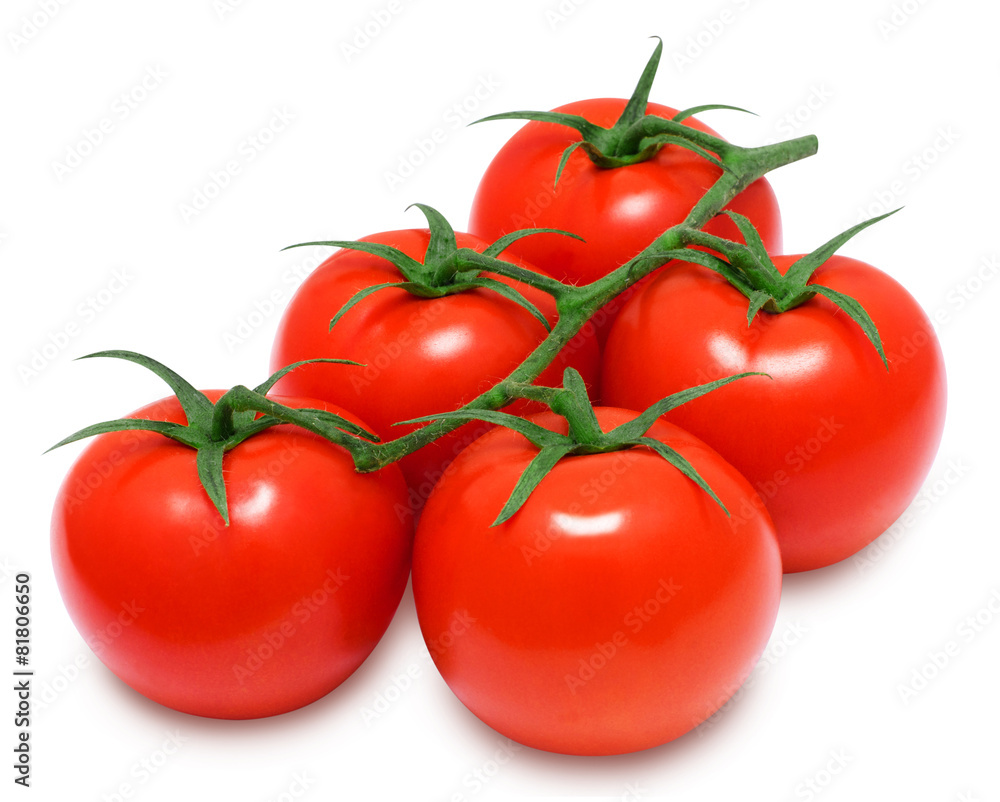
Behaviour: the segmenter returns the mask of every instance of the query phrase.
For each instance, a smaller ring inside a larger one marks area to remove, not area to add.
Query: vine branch
[[[534,381],[578,333],[597,310],[649,274],[676,257],[676,253],[692,243],[693,235],[724,209],[743,190],[770,171],[813,155],[817,152],[818,142],[815,136],[807,136],[763,147],[744,148],[728,144],[715,150],[726,169],[695,205],[684,221],[667,229],[636,256],[603,277],[589,284],[577,286],[559,283],[555,288],[551,279],[535,285],[554,296],[559,316],[556,325],[530,355],[504,379],[462,407],[463,411],[499,410],[515,399],[518,389]],[[458,417],[433,421],[422,428],[396,439],[377,444],[367,443],[352,450],[357,470],[362,473],[375,471],[398,460],[459,427],[464,421]],[[535,283],[512,265],[510,272],[501,264],[493,263],[491,272],[506,274],[528,283]]]

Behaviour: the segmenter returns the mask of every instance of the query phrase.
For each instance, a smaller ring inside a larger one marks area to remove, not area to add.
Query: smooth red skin
[[[552,187],[562,151],[582,137],[573,129],[555,124],[530,121],[503,146],[485,172],[474,197],[468,231],[491,241],[516,229],[534,227],[558,228],[582,236],[586,242],[551,234],[542,234],[516,241],[508,251],[569,283],[584,284],[602,277],[640,252],[671,226],[681,223],[722,171],[691,151],[675,146],[665,146],[649,161],[614,169],[597,168],[579,148],[570,158],[556,187]],[[762,177],[737,196],[727,208],[747,216],[758,230],[769,252],[780,252],[782,240],[779,206],[769,183]],[[604,128],[613,125],[625,108],[627,100],[603,98],[572,102],[553,111],[578,115]],[[743,242],[737,226],[725,215],[714,218],[704,228],[706,232]],[[602,343],[621,302],[611,302],[593,318]],[[650,102],[645,113],[670,118],[677,110]],[[718,137],[717,133],[693,117],[683,124]]]
[[[330,318],[362,288],[382,283],[403,281],[401,274],[386,260],[346,248],[337,252],[311,273],[293,297],[280,322],[270,359],[274,370],[299,360],[321,357],[352,359],[368,368],[326,364],[306,365],[287,375],[275,386],[282,392],[319,398],[359,411],[383,440],[392,440],[417,429],[420,425],[392,426],[399,421],[456,409],[504,378],[525,359],[547,334],[543,326],[526,310],[490,290],[474,290],[437,299],[425,299],[396,288],[383,289],[357,304],[330,330]],[[465,446],[488,428],[481,423],[469,423],[401,460],[400,465],[418,500],[426,497],[446,466]],[[566,366],[577,368],[596,394],[601,359],[593,334],[575,337],[536,382],[560,387]],[[430,235],[425,229],[384,232],[363,239],[393,246],[422,261]],[[530,287],[496,276],[519,289],[554,325],[558,315],[552,297]],[[457,245],[482,251],[489,243],[459,232]],[[505,409],[516,414],[538,409],[537,405],[519,402]],[[526,268],[536,269],[514,258],[509,260]]]
[[[537,450],[516,433],[496,428],[460,454],[430,497],[416,534],[412,585],[421,629],[436,664],[447,684],[474,714],[502,734],[531,747],[567,754],[602,755],[638,751],[675,739],[709,717],[734,693],[752,670],[772,632],[780,595],[781,567],[774,531],[765,511],[756,508],[744,519],[731,521],[701,489],[649,449],[569,458],[559,463],[509,522],[490,528],[518,478]],[[661,420],[648,433],[684,454],[731,509],[739,509],[755,492],[738,472],[693,436]],[[628,639],[585,686],[571,690],[566,680],[618,632]],[[625,617],[654,597],[661,579],[681,588],[645,621]],[[565,516],[613,518],[599,534],[574,534],[565,524]],[[636,412],[600,407],[596,413],[605,430],[635,417]],[[549,412],[530,417],[548,428],[565,431],[565,421]]]
[[[257,718],[288,712],[321,698],[351,675],[377,644],[396,610],[408,578],[412,543],[411,525],[393,509],[406,500],[405,482],[395,466],[367,476],[355,473],[349,455],[341,448],[293,426],[281,425],[254,436],[224,455],[231,522],[227,529],[198,481],[194,450],[147,431],[114,433],[95,437],[75,463],[58,493],[52,522],[51,541],[56,580],[74,624],[108,668],[131,687],[156,702],[187,713],[225,719]],[[185,422],[185,417],[172,397],[140,409],[131,416]],[[251,652],[266,655],[272,653],[241,683],[233,666],[247,667]],[[290,406],[325,407],[320,401],[270,396]],[[142,608],[130,623],[121,627],[122,604]],[[328,404],[325,408],[357,420]]]
[[[698,435],[740,470],[760,492],[776,525],[786,573],[816,569],[848,558],[883,533],[913,500],[928,472],[940,442],[946,408],[946,383],[942,352],[930,322],[913,297],[888,275],[863,262],[835,255],[814,274],[814,281],[855,297],[868,312],[879,330],[889,362],[888,372],[858,325],[820,296],[793,310],[777,315],[762,313],[747,327],[747,300],[719,276],[699,266],[682,263],[663,272],[624,307],[606,345],[603,380],[608,403],[640,407],[689,386],[743,371],[763,371],[774,378],[752,377],[735,382],[670,412],[666,418]],[[783,273],[799,256],[778,256],[774,262]]]

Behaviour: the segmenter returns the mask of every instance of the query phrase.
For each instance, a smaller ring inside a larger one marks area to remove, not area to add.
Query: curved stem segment
[[[756,148],[731,147],[722,156],[727,168],[692,209],[683,222],[668,229],[635,257],[591,284],[578,286],[562,285],[555,295],[559,317],[551,332],[509,376],[464,406],[463,410],[497,410],[514,400],[516,389],[533,382],[552,362],[558,354],[576,335],[597,310],[647,275],[669,261],[691,242],[693,235],[726,207],[738,194],[755,181],[772,170],[815,154],[819,145],[815,136],[807,136],[774,145]],[[396,461],[462,425],[462,419],[451,418],[437,420],[399,439],[355,449],[356,468],[361,472],[370,472]]]

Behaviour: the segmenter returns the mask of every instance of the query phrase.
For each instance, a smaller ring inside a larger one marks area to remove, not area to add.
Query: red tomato
[[[930,321],[910,294],[889,276],[864,262],[835,255],[815,272],[813,281],[854,297],[867,311],[879,330],[889,365],[888,371],[858,325],[819,294],[803,305],[780,314],[761,313],[747,327],[747,299],[714,272],[686,263],[667,268],[625,306],[610,335],[604,360],[605,395],[610,403],[640,407],[692,384],[743,371],[762,371],[774,378],[752,377],[736,382],[673,410],[665,417],[704,439],[747,477],[765,501],[779,535],[785,572],[810,570],[838,562],[861,549],[888,528],[914,498],[931,465],[941,437],[946,405],[945,371],[941,351]],[[799,256],[777,256],[774,263],[783,274]]]
[[[461,453],[427,502],[414,542],[413,589],[421,629],[437,668],[461,701],[485,723],[520,743],[554,752],[588,755],[625,753],[655,746],[680,736],[713,714],[745,680],[765,647],[776,617],[781,581],[780,558],[768,514],[751,502],[755,492],[737,471],[697,439],[673,425],[658,420],[648,433],[685,455],[730,509],[751,508],[746,520],[732,522],[706,492],[646,447],[564,459],[543,479],[520,510],[507,523],[490,527],[521,474],[538,451],[519,434],[498,427]],[[596,416],[605,431],[637,416],[633,411],[598,407]],[[529,419],[565,434],[566,421],[550,412]]]
[[[528,237],[513,244],[508,252],[531,262],[561,280],[576,284],[591,283],[630,259],[670,227],[683,221],[696,203],[721,174],[721,170],[697,154],[675,145],[664,146],[651,160],[608,170],[596,167],[581,149],[572,154],[556,187],[553,180],[563,151],[582,137],[576,130],[556,124],[530,121],[500,149],[481,180],[473,202],[469,231],[490,241],[514,230],[533,227],[559,228],[582,236],[585,242],[551,234]],[[750,218],[770,252],[781,251],[781,225],[777,201],[769,183],[762,178],[752,184],[727,207]],[[567,104],[554,111],[578,115],[604,128],[613,125],[627,105],[625,99],[592,99]],[[742,242],[740,232],[728,217],[721,214],[704,227],[707,232]],[[593,321],[599,332],[605,332],[621,303],[612,302],[596,315]],[[671,118],[677,110],[650,102],[646,114]],[[718,137],[717,133],[693,117],[683,124]]]
[[[150,431],[127,431],[100,435],[81,453],[59,491],[52,523],[52,554],[58,585],[73,622],[100,659],[128,685],[153,700],[185,713],[240,720],[280,714],[313,702],[343,682],[371,652],[389,624],[408,580],[412,529],[392,508],[406,500],[405,482],[395,466],[370,475],[358,475],[346,450],[297,427],[281,424],[249,438],[224,455],[231,524],[226,528],[199,481],[194,450]],[[185,423],[185,417],[175,397],[139,409],[130,416]],[[324,408],[319,401],[271,396],[288,406]],[[326,408],[360,423],[340,409]],[[223,393],[207,392],[213,402]]]
[[[329,321],[352,296],[367,286],[404,280],[396,268],[385,259],[345,248],[332,255],[307,278],[292,299],[280,323],[270,358],[276,369],[296,361],[320,357],[352,359],[367,367],[319,364],[306,365],[285,376],[275,387],[288,394],[320,398],[361,412],[381,439],[395,439],[420,426],[392,426],[396,422],[457,408],[511,373],[545,337],[547,331],[527,310],[489,290],[479,289],[434,299],[422,298],[392,287],[373,294],[349,310],[331,330]],[[489,427],[472,422],[403,459],[400,464],[413,492],[412,508],[422,503],[445,467],[465,446]],[[596,387],[599,371],[599,354],[593,336],[579,336],[565,348],[537,382],[557,386],[567,365],[579,370],[590,387]],[[362,240],[390,245],[421,261],[430,238],[428,229],[385,232]],[[554,300],[548,294],[498,276],[493,277],[519,289],[553,324],[557,318]],[[457,247],[482,251],[489,244],[469,235],[457,233]],[[538,407],[519,401],[506,409],[516,414]],[[531,267],[513,258],[509,260],[523,267]]]

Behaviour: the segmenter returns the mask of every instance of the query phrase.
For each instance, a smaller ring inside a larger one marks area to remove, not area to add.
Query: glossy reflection
[[[552,515],[553,523],[566,534],[580,536],[605,535],[620,531],[626,517],[622,512],[612,512],[590,516],[557,512]]]

